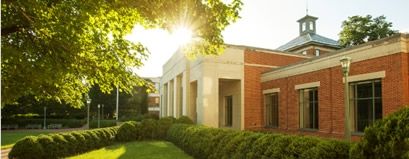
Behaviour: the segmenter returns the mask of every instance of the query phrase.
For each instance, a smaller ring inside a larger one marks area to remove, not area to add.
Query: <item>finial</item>
[[[306,0],[306,15],[308,15],[308,0]]]

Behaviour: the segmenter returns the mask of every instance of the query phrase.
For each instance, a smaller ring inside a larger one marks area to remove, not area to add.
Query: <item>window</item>
[[[315,51],[315,56],[319,56],[320,55],[320,51],[321,50],[317,49]]]
[[[272,94],[267,94],[264,96],[265,102],[265,123],[266,127],[278,127],[278,119],[279,121],[278,114],[279,116],[278,109],[278,93],[270,93]]]
[[[309,30],[313,30],[314,29],[313,26],[313,22],[308,23],[311,24],[309,26]]]
[[[306,29],[306,22],[302,23],[302,31],[305,31]]]
[[[302,52],[303,55],[307,55],[307,51],[305,50],[303,51]]]
[[[225,96],[225,126],[231,127],[232,125],[232,118],[233,116],[232,117],[233,109],[232,111],[233,105],[233,100],[232,96]]]
[[[372,80],[370,81],[364,81],[352,83],[350,85],[350,104],[353,115],[351,116],[353,121],[352,125],[353,131],[358,132],[363,132],[365,128],[371,124],[377,119],[382,119],[382,93],[381,80]]]
[[[319,128],[318,115],[318,88],[309,88],[307,89],[301,89],[300,92],[300,128],[314,129],[318,129]]]

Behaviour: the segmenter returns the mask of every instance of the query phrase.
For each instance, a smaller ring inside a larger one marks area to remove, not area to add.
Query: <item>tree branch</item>
[[[2,38],[4,36],[8,36],[9,34],[21,31],[24,27],[22,27],[15,25],[16,26],[4,27],[6,28],[1,28],[1,34]]]

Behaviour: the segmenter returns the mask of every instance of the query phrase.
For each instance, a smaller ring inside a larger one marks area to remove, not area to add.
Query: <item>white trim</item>
[[[271,89],[263,90],[263,94],[267,94],[272,93],[280,92],[280,88],[273,88]]]
[[[253,50],[259,53],[267,53],[280,55],[287,56],[298,57],[303,58],[307,58],[305,59],[311,58],[311,57],[303,55],[288,53],[284,53],[271,51],[267,50],[259,49],[254,49],[248,48],[251,50]]]
[[[278,68],[278,66],[267,65],[259,64],[245,63],[245,66],[249,66],[260,67],[275,68]]]
[[[329,56],[325,56],[312,60],[301,63],[288,66],[262,74],[261,78],[261,82],[264,82],[282,78],[302,74],[322,70],[328,68],[337,67],[341,67],[339,61],[343,56],[347,56],[352,58],[352,62],[357,62],[375,58],[380,57],[391,55],[398,53],[403,53],[408,52],[404,44],[407,40],[407,38],[400,35],[391,37],[381,40],[371,42],[358,46],[341,50],[334,53],[329,54]]]
[[[295,85],[295,87],[293,88],[297,89],[295,90],[308,88],[315,87],[319,87],[320,85],[320,81],[315,82],[307,83]]]
[[[348,78],[348,82],[352,82],[368,80],[380,78],[385,78],[386,76],[386,72],[384,71],[377,71],[379,72],[375,72],[362,74],[350,76]],[[342,77],[343,83],[345,83],[345,79],[343,78]]]

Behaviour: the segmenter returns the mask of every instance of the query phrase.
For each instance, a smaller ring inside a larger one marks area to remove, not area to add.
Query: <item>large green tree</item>
[[[119,115],[120,119],[132,117],[137,117],[135,116],[146,114],[148,111],[148,105],[147,101],[148,95],[147,91],[148,87],[144,86],[140,86],[133,88],[130,94],[123,92],[119,92]],[[103,115],[105,119],[108,118],[113,119],[116,112],[116,90],[113,90],[110,94],[106,94],[102,92],[98,86],[93,86],[90,90],[89,94],[91,101],[90,107],[92,114],[96,114],[97,110],[98,110],[97,106],[98,104],[102,105],[103,103],[104,107]]]
[[[124,38],[136,24],[149,28],[161,28],[169,30],[179,25],[189,26],[193,31],[196,43],[184,50],[189,54],[219,54],[223,49],[223,38],[221,34],[225,27],[236,20],[242,3],[238,0],[233,0],[230,4],[226,4],[219,0],[101,0],[94,1],[73,0],[2,0],[1,5],[1,71],[2,105],[15,102],[21,96],[34,95],[36,99],[49,99],[59,101],[64,101],[74,106],[83,106],[82,97],[93,85],[99,85],[102,92],[110,92],[114,87],[119,87],[121,91],[130,92],[134,86],[143,85],[144,81],[132,72],[131,68],[140,67],[143,61],[148,55],[147,49],[139,43],[132,43]]]
[[[387,21],[385,16],[381,16],[374,18],[370,15],[364,16],[354,16],[350,17],[342,23],[342,30],[339,34],[339,39],[341,47],[346,47],[366,43],[366,42],[375,40],[390,36],[397,32],[391,29],[392,23]]]

